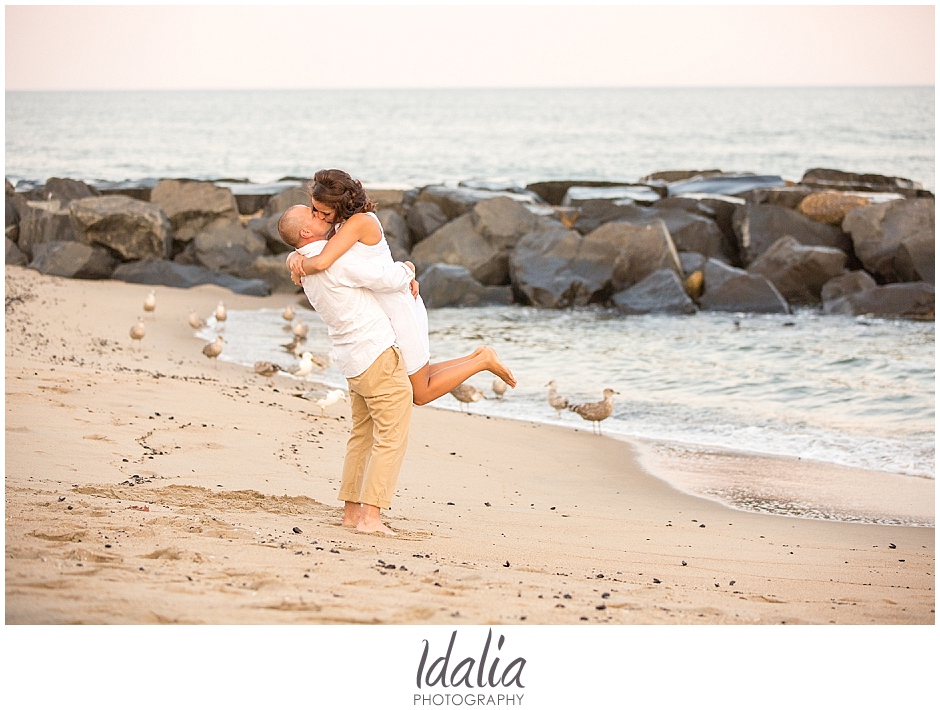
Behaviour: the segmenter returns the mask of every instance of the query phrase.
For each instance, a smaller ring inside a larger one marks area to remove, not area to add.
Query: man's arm
[[[335,262],[327,271],[338,284],[350,287],[365,288],[378,293],[389,293],[407,290],[415,277],[415,270],[407,264],[402,262],[396,262],[390,265],[382,265],[347,253]]]

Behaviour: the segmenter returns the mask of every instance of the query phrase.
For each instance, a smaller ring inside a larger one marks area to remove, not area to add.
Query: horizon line
[[[746,89],[854,89],[935,88],[935,84],[912,83],[908,84],[784,84],[700,85],[608,85],[586,86],[374,86],[348,87],[246,87],[236,88],[212,87],[160,88],[156,87],[122,88],[5,88],[5,93],[114,92],[248,92],[355,91],[502,91],[525,90],[535,91],[574,90],[662,90],[681,89],[685,90]]]

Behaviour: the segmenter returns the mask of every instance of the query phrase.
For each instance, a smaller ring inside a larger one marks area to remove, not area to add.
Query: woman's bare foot
[[[509,369],[501,362],[493,348],[489,346],[484,346],[482,356],[486,358],[486,369],[504,381],[511,387],[515,388],[517,382]]]
[[[343,526],[355,527],[359,524],[361,517],[361,504],[346,501],[345,505],[344,516],[342,523]]]

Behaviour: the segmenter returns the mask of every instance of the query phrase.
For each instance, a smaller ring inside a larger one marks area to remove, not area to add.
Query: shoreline
[[[6,622],[15,623],[723,624],[934,624],[934,532],[929,528],[855,524],[744,512],[683,493],[646,472],[630,444],[583,431],[416,407],[409,450],[388,521],[404,534],[392,539],[357,534],[338,525],[341,510],[334,496],[348,428],[348,405],[333,405],[322,418],[295,383],[273,385],[238,365],[208,363],[185,318],[191,307],[204,316],[222,298],[230,308],[283,307],[296,296],[240,297],[213,285],[184,290],[157,287],[157,309],[137,354],[127,334],[150,287],[118,282],[70,281],[8,266],[6,340]]]

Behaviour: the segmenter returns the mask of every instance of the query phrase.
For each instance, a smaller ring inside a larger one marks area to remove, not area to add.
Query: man
[[[360,532],[395,534],[381,520],[381,509],[389,508],[405,453],[411,416],[413,394],[390,322],[372,292],[391,292],[408,289],[414,278],[414,268],[400,262],[383,267],[348,251],[326,271],[304,277],[302,285],[311,304],[327,325],[337,363],[348,383],[352,416],[352,422],[338,498],[345,502],[343,525],[354,526]],[[317,255],[323,249],[331,225],[320,218],[306,205],[296,205],[285,211],[278,223],[278,231],[284,241],[307,256]]]

